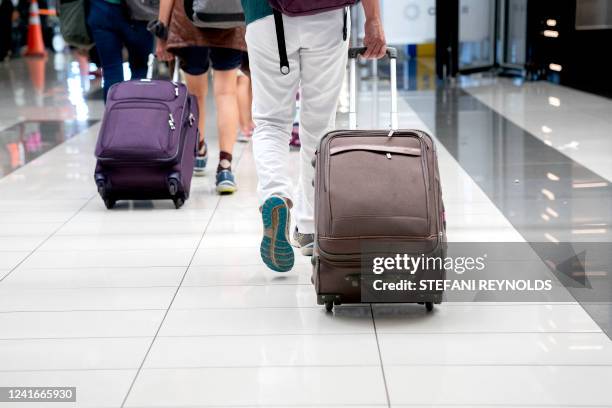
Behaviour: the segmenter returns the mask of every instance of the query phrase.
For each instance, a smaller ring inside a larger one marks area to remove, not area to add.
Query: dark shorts
[[[212,62],[212,69],[219,71],[224,71],[236,69],[241,66],[243,52],[239,50],[215,47],[184,47],[176,50],[176,54],[179,56],[180,60],[181,69],[191,75],[201,75],[208,72]]]

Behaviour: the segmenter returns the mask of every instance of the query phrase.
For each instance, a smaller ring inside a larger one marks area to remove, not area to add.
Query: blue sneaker
[[[237,185],[235,181],[235,178],[230,169],[225,169],[218,172],[216,178],[216,189],[219,194],[234,194],[237,190]]]
[[[278,196],[273,196],[266,200],[261,210],[264,229],[264,235],[261,243],[260,252],[263,262],[272,270],[278,272],[288,272],[293,268],[295,260],[293,249],[289,240],[290,210],[286,201]]]
[[[194,168],[194,175],[199,176],[203,176],[207,165],[208,159],[208,150],[206,142],[200,142],[198,153],[196,157]]]

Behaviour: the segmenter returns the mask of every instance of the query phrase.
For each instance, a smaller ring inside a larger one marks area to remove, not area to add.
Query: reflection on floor
[[[71,120],[73,121],[24,121],[0,131],[0,177],[5,175],[30,162],[53,148],[92,126],[96,121],[87,120],[83,121]]]
[[[192,197],[180,212],[170,202],[123,203],[116,211],[106,211],[92,182],[93,152],[99,123],[0,179],[0,385],[77,386],[79,407],[189,407],[220,406],[264,407],[541,406],[611,406],[612,342],[578,303],[446,303],[428,316],[420,306],[342,306],[331,316],[318,307],[310,281],[310,260],[298,256],[295,270],[281,276],[267,271],[259,261],[258,246],[261,234],[252,151],[249,145],[237,146],[235,166],[240,189],[236,196],[220,197],[213,192],[214,160],[206,177],[194,179]],[[503,146],[487,142],[486,134],[469,132],[471,122],[460,121],[461,141],[455,145],[436,120],[436,97],[448,97],[431,91],[403,92],[400,107],[402,127],[431,128],[432,133],[440,132],[439,155],[449,222],[449,239],[458,242],[525,242],[520,229],[541,225],[535,218],[523,217],[517,229],[489,178],[494,172],[473,173],[478,161],[495,164]],[[11,123],[40,119],[50,101],[30,99],[31,88],[23,87],[25,104],[4,103],[3,118],[26,116]],[[389,118],[382,113],[390,98],[381,83],[380,112],[373,112],[371,87],[364,81],[360,98],[361,126],[379,126]],[[207,131],[212,159],[217,156],[213,100]],[[72,121],[84,110],[63,96],[58,105]],[[498,122],[499,140],[508,130],[530,148],[536,145],[524,134]],[[523,201],[525,208],[537,208],[532,196],[514,192],[507,206]],[[68,95],[70,75],[54,84],[56,95]],[[87,119],[99,119],[100,101],[88,101]],[[454,111],[461,118],[466,109],[444,106],[451,127]],[[512,150],[519,164],[532,157],[524,150]],[[573,176],[568,168],[553,169],[560,178]],[[0,99],[13,101],[14,95],[0,87]],[[578,196],[569,195],[562,199],[574,207]],[[507,176],[494,179],[508,188]],[[584,203],[591,209],[597,194]],[[530,187],[533,179],[518,177]],[[339,116],[340,127],[346,123],[345,115]]]
[[[524,238],[527,242],[574,243],[574,248],[568,245],[568,250],[586,254],[583,260],[589,290],[572,290],[573,295],[612,338],[612,307],[609,296],[612,292],[611,265],[609,256],[600,257],[602,243],[612,243],[612,232],[609,228],[612,218],[612,188],[608,181],[567,156],[560,150],[546,143],[458,88],[448,88],[439,90],[428,98],[411,99],[413,109],[429,108],[433,97],[435,107],[434,116],[428,116],[427,124],[434,132],[439,140]],[[537,246],[533,248],[543,256],[547,246]],[[608,293],[602,298],[596,293]]]

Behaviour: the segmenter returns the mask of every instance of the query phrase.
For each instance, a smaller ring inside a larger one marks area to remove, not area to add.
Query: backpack
[[[192,21],[195,26],[203,28],[228,29],[240,27],[245,25],[245,17],[243,8],[240,0],[184,0],[184,6],[187,17]]]
[[[148,22],[157,19],[159,14],[159,0],[125,0],[125,3],[129,12],[130,16],[133,20],[142,21],[146,21]]]
[[[356,4],[359,0],[267,0],[272,8],[288,16],[294,16],[311,15],[333,10],[339,9]]]
[[[80,49],[90,49],[94,45],[89,32],[86,21],[87,9],[86,0],[60,0],[58,14],[60,25],[60,32],[66,43]]]

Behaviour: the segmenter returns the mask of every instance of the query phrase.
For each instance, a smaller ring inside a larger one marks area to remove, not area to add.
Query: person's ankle
[[[204,157],[207,153],[207,147],[206,143],[204,139],[200,139],[199,141],[198,148],[198,156]]]
[[[219,160],[219,164],[217,169],[217,173],[222,172],[220,171],[226,170],[231,171],[231,166],[233,157],[232,154],[224,151],[220,152]]]

